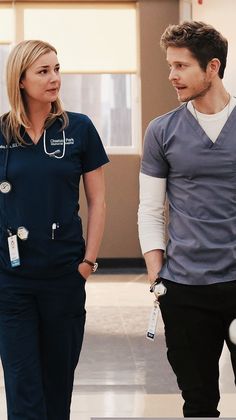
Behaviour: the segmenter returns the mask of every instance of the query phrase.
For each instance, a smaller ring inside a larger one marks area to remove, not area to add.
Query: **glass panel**
[[[135,77],[134,75],[116,74],[80,74],[74,75],[66,74],[62,74],[62,79],[61,98],[67,111],[80,112],[86,114],[91,118],[99,133],[105,146],[119,146],[132,147],[132,129],[131,125],[132,101],[132,81]]]
[[[61,67],[64,72],[89,73],[95,72],[104,73],[120,72],[128,73],[137,71],[137,64],[136,27],[136,10],[134,4],[128,5],[104,5],[94,4],[89,6],[83,5],[73,6],[69,5],[65,7],[52,5],[42,8],[26,7],[24,11],[24,39],[43,39],[53,44],[57,48]]]
[[[73,75],[67,74],[62,74],[61,98],[66,110],[76,112],[80,112],[87,115],[91,118],[99,133],[102,139],[104,146],[108,148],[117,147],[123,147],[126,149],[134,146],[132,139],[132,115],[134,111],[132,95],[132,86],[135,77],[134,75],[114,74],[92,74],[88,75],[84,74]],[[9,45],[0,45],[0,115],[8,111],[9,107],[5,83],[5,64],[9,51]]]
[[[9,49],[10,49],[9,45],[1,45],[0,43],[0,115],[8,111],[9,107],[7,95],[5,81],[5,66],[7,58],[9,53]]]
[[[13,22],[13,13],[12,9],[3,7],[0,6],[0,23],[1,21],[0,28],[0,42],[12,42],[13,40],[14,29]]]

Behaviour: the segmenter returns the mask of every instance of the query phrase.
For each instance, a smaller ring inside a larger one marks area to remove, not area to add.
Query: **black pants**
[[[81,275],[76,272],[65,277],[43,280],[24,279],[17,277],[11,277],[0,273],[0,352],[4,373],[8,414],[8,420],[70,420],[70,407],[74,375],[74,371],[78,361],[83,339],[85,316],[85,282]]]
[[[230,351],[233,370],[236,378],[236,346],[229,341],[228,329],[231,322],[236,316],[236,281],[204,286],[189,286],[177,284],[171,281],[163,280],[168,292],[160,298],[160,305],[165,328],[168,359],[176,375],[178,384],[185,402],[183,408],[184,417],[220,417],[217,408],[220,397],[219,390],[219,360],[225,340]]]

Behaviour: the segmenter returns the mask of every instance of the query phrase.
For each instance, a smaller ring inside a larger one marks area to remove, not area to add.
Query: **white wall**
[[[203,0],[201,5],[199,5],[197,0],[192,0],[192,20],[200,20],[204,22],[208,23],[212,25],[218,30],[228,39],[229,45],[228,59],[224,79],[224,83],[228,91],[232,94],[236,96],[236,0]]]

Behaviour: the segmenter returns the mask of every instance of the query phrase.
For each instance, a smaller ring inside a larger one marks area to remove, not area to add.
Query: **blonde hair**
[[[20,131],[22,125],[25,129],[30,127],[30,122],[27,115],[26,107],[20,86],[20,82],[24,76],[27,70],[38,58],[47,53],[53,51],[57,54],[56,50],[53,46],[46,42],[38,40],[28,40],[20,43],[13,48],[8,58],[6,70],[6,77],[7,91],[11,110],[1,117],[1,129],[8,144],[12,139],[12,138],[20,144],[26,144]],[[68,118],[66,113],[59,98],[57,98],[55,102],[52,103],[51,111],[45,122],[45,129],[59,116],[63,120],[62,129],[68,125]]]

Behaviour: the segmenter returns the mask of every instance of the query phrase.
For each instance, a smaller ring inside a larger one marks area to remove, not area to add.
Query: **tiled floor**
[[[106,274],[92,276],[86,284],[87,296],[87,319],[85,339],[79,365],[76,372],[74,392],[73,396],[71,420],[88,420],[93,417],[182,417],[182,400],[179,394],[174,376],[166,360],[162,321],[160,316],[158,328],[158,334],[154,342],[149,341],[145,337],[149,316],[153,301],[153,297],[148,291],[148,285],[144,274]],[[236,418],[235,391],[228,353],[225,348],[221,360],[221,373],[220,382],[222,394],[220,409],[222,417],[229,417]],[[0,385],[0,420],[6,420],[6,413],[3,381],[1,372]]]

